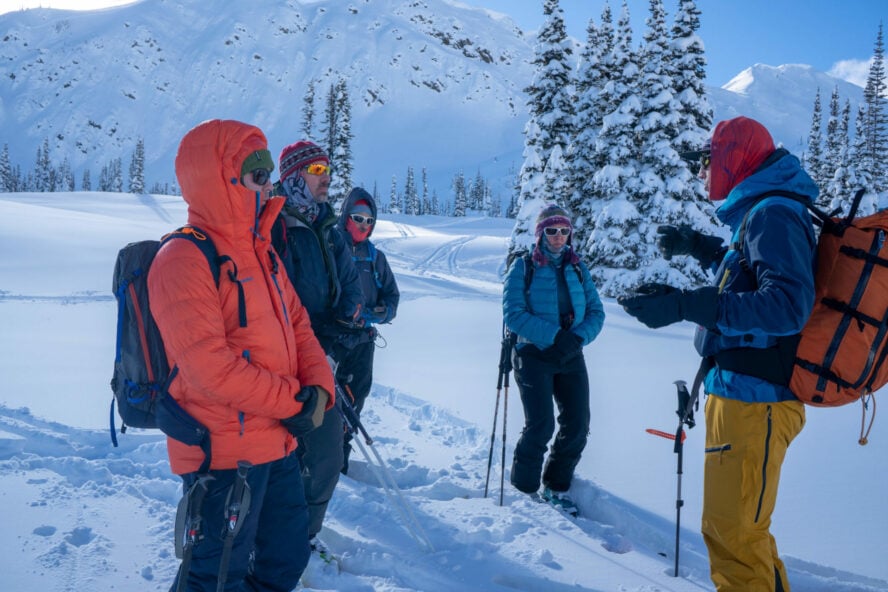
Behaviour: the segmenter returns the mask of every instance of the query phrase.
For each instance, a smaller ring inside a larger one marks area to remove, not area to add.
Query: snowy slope
[[[404,297],[396,322],[381,329],[387,346],[378,351],[374,389],[365,411],[364,422],[433,546],[432,553],[419,547],[359,454],[334,496],[323,538],[343,560],[344,573],[336,575],[312,563],[304,580],[311,590],[427,592],[522,590],[556,592],[563,590],[656,592],[710,590],[705,548],[699,534],[703,426],[689,432],[685,452],[680,577],[672,578],[677,464],[670,442],[644,433],[646,427],[675,431],[675,378],[690,378],[696,366],[689,324],[651,332],[627,317],[613,301],[604,302],[608,316],[602,336],[585,351],[592,381],[593,428],[573,489],[584,516],[575,522],[505,486],[504,507],[498,507],[500,429],[496,439],[490,498],[482,497],[493,413],[500,326],[500,271],[509,221],[483,218],[398,217],[382,220],[374,236],[390,257]],[[7,514],[0,550],[0,587],[4,590],[166,590],[176,567],[170,538],[180,481],[169,473],[164,442],[154,433],[127,433],[116,450],[109,443],[107,424],[116,308],[108,292],[115,251],[128,241],[157,236],[184,221],[184,208],[177,198],[88,193],[55,194],[0,194],[0,279],[0,496]],[[879,417],[867,448],[857,446],[858,410],[809,410],[807,427],[790,450],[773,527],[796,592],[867,592],[888,590],[884,476],[888,470],[888,425]],[[517,387],[509,392],[508,453],[521,427],[521,413]]]

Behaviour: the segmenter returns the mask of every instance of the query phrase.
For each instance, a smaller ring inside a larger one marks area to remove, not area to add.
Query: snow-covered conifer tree
[[[313,79],[308,82],[305,94],[303,98],[302,119],[302,129],[304,137],[309,138],[314,137],[314,129],[315,109],[314,105],[316,86],[316,81]]]
[[[468,203],[468,198],[465,180],[463,172],[459,171],[454,177],[452,184],[454,195],[454,203],[453,216],[457,217],[461,217],[465,216]]]
[[[658,281],[681,287],[693,287],[706,282],[707,278],[695,259],[687,256],[676,257],[668,261],[663,260],[656,246],[657,227],[662,224],[687,224],[704,233],[713,233],[712,207],[697,199],[697,187],[700,183],[693,176],[674,148],[674,142],[679,134],[678,124],[682,121],[681,105],[676,96],[672,83],[675,78],[670,63],[672,54],[666,28],[665,15],[662,0],[650,0],[650,13],[639,58],[641,66],[638,93],[641,108],[634,135],[640,139],[639,182],[629,197],[641,215],[631,229],[641,240],[635,251],[640,265],[610,283],[613,289],[620,292],[645,282]]]
[[[1,152],[0,150],[0,192],[13,192],[12,173],[9,158],[8,144],[4,144]]]
[[[821,187],[824,185],[823,166],[822,131],[822,111],[820,90],[818,86],[816,93],[813,107],[811,127],[809,133],[807,145],[807,149],[804,159],[804,168],[812,178],[817,185]]]
[[[144,172],[144,162],[145,158],[144,149],[144,140],[140,137],[137,142],[131,161],[129,169],[129,182],[128,189],[130,193],[141,194],[145,193]]]
[[[392,175],[392,180],[389,199],[389,204],[388,211],[392,213],[402,213],[403,211],[400,198],[397,191],[397,184],[396,175]]]
[[[602,58],[613,50],[613,33],[609,3],[605,4],[601,27],[597,27],[591,18],[587,26],[587,39],[580,56],[577,80],[576,116],[574,128],[575,134],[570,148],[571,154],[568,165],[569,183],[572,191],[567,203],[574,217],[574,244],[582,244],[588,236],[590,207],[588,203],[593,198],[586,193],[593,176],[598,167],[594,161],[594,148],[597,135],[602,123],[602,117],[597,100],[601,88],[605,82],[602,70]]]
[[[678,134],[672,146],[679,152],[698,150],[710,136],[713,125],[713,112],[708,100],[705,88],[705,71],[706,63],[703,40],[696,34],[700,27],[700,11],[697,7],[695,0],[680,0],[670,35],[671,41],[673,81],[674,93],[680,104],[679,119],[677,124]],[[701,183],[699,188],[700,198],[705,198]]]
[[[835,168],[827,183],[825,191],[827,199],[821,198],[817,201],[827,205],[826,209],[830,211],[834,208],[836,200],[844,196],[850,195],[852,191],[852,172],[850,160],[850,140],[849,136],[850,122],[850,100],[846,99],[845,104],[837,119],[836,129],[832,139],[828,138],[828,142],[832,146],[829,151],[836,155],[831,158]],[[833,95],[838,99],[837,91]]]
[[[553,179],[544,180],[545,166],[554,147],[559,146],[563,154],[570,142],[574,120],[572,63],[571,58],[573,50],[565,29],[563,13],[558,0],[545,0],[543,10],[546,19],[538,33],[533,62],[536,68],[533,81],[528,88],[530,119],[525,127],[525,142],[524,159],[520,179],[519,212],[510,241],[509,250],[528,248],[533,239],[531,225],[543,203],[547,201],[567,202],[568,197],[564,195],[557,196],[545,193],[557,181]]]
[[[90,171],[88,168],[83,170],[81,185],[81,191],[91,191],[92,189]]]
[[[819,203],[824,204],[828,203],[832,196],[832,181],[838,169],[843,165],[841,161],[843,144],[847,146],[847,130],[843,141],[840,130],[841,126],[840,99],[837,84],[833,90],[830,99],[825,138],[821,173],[823,178],[820,195],[818,199]]]
[[[421,168],[421,199],[422,209],[421,213],[424,214],[435,213],[432,209],[431,203],[429,198],[428,179],[426,167]]]
[[[340,77],[338,82],[330,87],[330,93],[328,97],[324,123],[327,146],[332,171],[329,192],[329,200],[334,209],[338,210],[352,187],[353,157],[351,145],[353,138],[351,130],[351,106],[346,81]]]
[[[636,136],[642,104],[637,94],[639,74],[636,55],[632,47],[632,34],[628,5],[624,0],[617,26],[613,51],[604,59],[608,72],[622,73],[609,79],[598,95],[603,115],[603,124],[596,139],[594,161],[605,164],[596,172],[589,187],[591,202],[588,239],[581,245],[574,244],[589,266],[600,292],[607,296],[617,296],[637,284],[637,270],[650,261],[646,259],[649,246],[642,244],[648,238],[639,233],[642,215],[638,208],[640,147]]]
[[[881,191],[888,187],[888,142],[888,111],[886,111],[886,70],[884,58],[883,25],[880,23],[872,60],[864,93],[864,100],[866,104],[865,139],[866,160],[872,189],[876,191]]]
[[[412,166],[408,166],[406,176],[404,192],[404,214],[418,215],[419,213],[418,195],[415,182],[414,173]]]

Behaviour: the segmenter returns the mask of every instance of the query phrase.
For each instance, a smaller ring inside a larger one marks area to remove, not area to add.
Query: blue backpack
[[[231,258],[218,255],[215,245],[207,234],[195,226],[184,226],[158,240],[145,240],[129,244],[120,250],[117,257],[112,282],[112,288],[118,304],[116,351],[111,387],[113,394],[110,413],[111,438],[114,446],[118,445],[115,426],[115,403],[122,422],[121,433],[125,433],[127,427],[159,429],[168,436],[189,445],[201,447],[205,454],[205,461],[199,472],[208,470],[211,457],[209,432],[206,428],[183,410],[167,391],[178,372],[178,367],[170,368],[161,335],[150,311],[147,278],[150,267],[159,249],[169,240],[178,239],[188,240],[198,247],[206,258],[217,287],[220,281],[221,265]],[[241,299],[242,323],[246,324],[244,307]],[[238,281],[234,270],[228,276],[234,281]]]

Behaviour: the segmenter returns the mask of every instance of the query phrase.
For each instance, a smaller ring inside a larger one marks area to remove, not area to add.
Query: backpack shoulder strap
[[[524,262],[524,285],[525,297],[529,291],[532,281],[534,273],[534,265],[531,253],[525,251],[521,256]]]
[[[188,240],[198,247],[206,258],[214,279],[217,289],[220,283],[221,269],[222,262],[231,261],[229,256],[220,257],[214,243],[208,234],[197,227],[192,225],[186,225],[164,236],[161,240],[161,246],[170,240],[179,238]]]
[[[188,240],[200,249],[207,261],[217,289],[219,288],[221,275],[221,268],[223,264],[230,263],[232,268],[227,271],[228,278],[237,285],[238,295],[239,327],[247,327],[247,318],[245,294],[242,282],[238,277],[237,264],[227,255],[219,255],[218,251],[208,233],[193,225],[186,225],[164,236],[161,241],[161,246],[168,241],[177,238]]]

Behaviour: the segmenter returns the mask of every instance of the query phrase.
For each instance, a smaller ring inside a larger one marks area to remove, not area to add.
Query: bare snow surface
[[[362,419],[435,550],[424,550],[413,538],[358,451],[333,497],[322,538],[343,563],[341,574],[313,560],[302,579],[306,590],[406,592],[498,591],[673,592],[711,590],[705,547],[699,534],[703,425],[689,432],[685,451],[680,574],[673,578],[677,461],[670,442],[643,433],[648,426],[674,433],[676,423],[673,379],[691,379],[696,363],[687,323],[653,333],[630,319],[611,301],[604,302],[608,316],[602,336],[585,350],[592,383],[593,429],[572,490],[582,515],[576,521],[505,486],[503,507],[499,506],[501,424],[497,427],[490,497],[482,498],[492,426],[500,332],[500,273],[510,221],[496,219],[391,216],[380,221],[374,238],[391,260],[404,297],[398,319],[382,329],[386,348],[378,350],[374,387]],[[156,433],[132,431],[120,437],[120,448],[111,448],[107,429],[116,306],[109,292],[114,256],[124,243],[157,236],[184,222],[186,209],[178,198],[119,194],[0,194],[0,501],[5,512],[0,558],[0,591],[167,590],[178,564],[173,555],[172,528],[181,481],[169,472],[164,439]],[[888,473],[888,422],[878,417],[868,447],[856,446],[859,409],[809,410],[807,428],[789,451],[773,528],[796,592],[888,591],[885,478]],[[518,389],[509,391],[507,465],[522,422]]]

